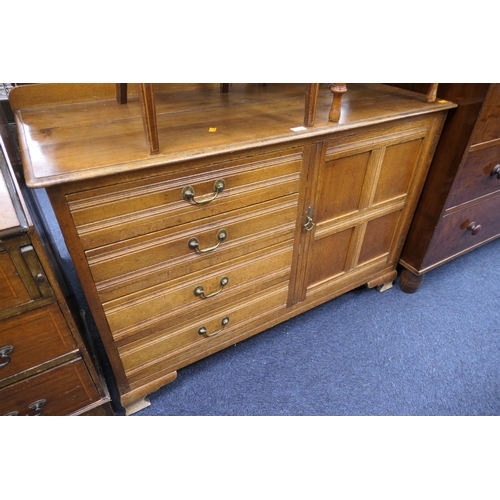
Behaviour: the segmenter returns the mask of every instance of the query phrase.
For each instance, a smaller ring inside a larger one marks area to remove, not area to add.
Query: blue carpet
[[[383,293],[365,288],[359,288],[247,340],[179,371],[178,379],[150,396],[151,406],[136,415],[326,415],[345,416],[368,415],[500,415],[500,264],[497,259],[500,249],[500,239],[427,274],[421,288],[414,294],[405,294],[396,286]]]
[[[322,415],[327,416],[453,416],[500,415],[500,240],[496,240],[428,273],[421,288],[414,294],[404,294],[397,285],[383,293],[361,287],[275,327],[180,370],[175,381],[150,395],[151,406],[135,414],[139,416],[185,416],[189,415],[254,416]],[[53,230],[78,299],[87,308],[56,225]],[[117,399],[109,369],[101,346],[100,353],[112,395]],[[124,414],[116,401],[114,405],[118,415]],[[98,346],[99,340],[91,323]]]

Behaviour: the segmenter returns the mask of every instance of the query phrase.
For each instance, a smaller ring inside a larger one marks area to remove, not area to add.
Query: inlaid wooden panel
[[[321,175],[321,179],[317,186],[318,192],[315,205],[315,218],[318,223],[329,220],[333,217],[337,217],[358,211],[368,164],[370,156],[370,152],[363,152],[363,153],[342,158],[330,160],[327,158],[322,168]]]
[[[358,261],[358,265],[364,264],[370,261],[384,257],[386,262],[393,244],[394,235],[399,222],[400,212],[395,212],[368,222],[365,230],[361,250]]]
[[[390,146],[385,148],[382,166],[377,181],[377,185],[373,202],[374,205],[399,196],[403,196],[407,193],[411,177],[417,161],[419,157],[419,151],[422,143],[422,139],[417,139]]]
[[[315,242],[312,257],[310,260],[310,267],[308,270],[308,284],[313,285],[319,283],[327,279],[335,277],[346,272],[346,261],[353,232],[352,228],[334,234],[321,239]]]
[[[99,401],[100,397],[95,387],[83,361],[80,358],[8,386],[0,390],[0,415],[12,414],[16,416],[66,416],[81,413],[87,407]]]
[[[12,350],[9,356],[9,362],[0,368],[0,380],[34,367],[55,358],[71,352],[77,352],[77,346],[58,305],[56,303],[9,318],[0,322],[0,347],[11,346]],[[4,364],[0,358],[0,365]]]
[[[29,302],[31,298],[19,275],[13,262],[10,256],[7,252],[0,252],[0,302],[2,305],[2,309],[6,309],[25,303]]]

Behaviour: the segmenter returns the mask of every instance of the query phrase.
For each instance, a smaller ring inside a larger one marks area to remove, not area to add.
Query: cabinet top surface
[[[150,156],[143,127],[140,104],[135,85],[130,84],[128,104],[118,104],[114,95],[114,84],[39,84],[16,87],[10,94],[11,105],[15,113],[27,185],[31,187],[41,187],[92,178],[220,154],[321,136],[345,130],[448,109],[456,106],[452,103],[440,100],[428,104],[422,95],[381,84],[348,84],[348,91],[343,95],[341,117],[338,123],[328,122],[328,115],[332,101],[332,94],[327,85],[321,85],[318,97],[315,126],[303,128],[305,84],[232,84],[228,93],[220,93],[219,84],[154,84],[160,153]]]
[[[5,236],[22,231],[27,227],[27,221],[23,212],[21,202],[18,196],[18,193],[10,175],[10,172],[6,163],[2,149],[0,147],[0,237]]]

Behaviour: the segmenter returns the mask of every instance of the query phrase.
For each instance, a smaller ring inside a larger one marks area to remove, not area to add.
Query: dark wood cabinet
[[[403,290],[410,293],[418,290],[425,274],[435,268],[500,236],[500,84],[440,84],[437,96],[457,103],[457,108],[450,111],[432,164],[401,255],[400,262],[404,268],[401,274],[400,285]],[[415,90],[425,91],[425,86],[412,84],[404,86]]]

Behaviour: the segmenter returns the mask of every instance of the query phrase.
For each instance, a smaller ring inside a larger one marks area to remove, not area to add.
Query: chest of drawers
[[[439,95],[456,102],[459,106],[449,114],[401,257],[401,263],[404,267],[399,284],[404,291],[411,293],[419,288],[426,272],[500,236],[500,84],[444,84],[439,87]]]
[[[28,184],[46,187],[111,363],[123,406],[129,414],[148,404],[147,395],[175,379],[178,369],[361,285],[386,289],[392,285],[401,248],[447,112],[455,106],[447,101],[428,103],[417,94],[380,85],[351,86],[343,101],[342,119],[338,124],[328,123],[331,93],[319,94],[315,127],[297,127],[303,121],[302,85],[235,86],[229,94],[221,95],[217,88],[157,89],[158,128],[163,135],[161,154],[150,157],[144,149],[140,113],[132,95],[125,109],[108,99],[25,108],[23,93],[32,93],[36,86],[16,89],[13,103],[20,135]]]
[[[15,179],[3,141],[0,150],[0,197],[2,209],[0,216],[0,415],[21,416],[56,416],[92,414],[110,414],[109,397],[103,380],[94,365],[93,359],[80,334],[80,328],[61,288],[49,256],[48,250],[32,222],[32,215]]]

